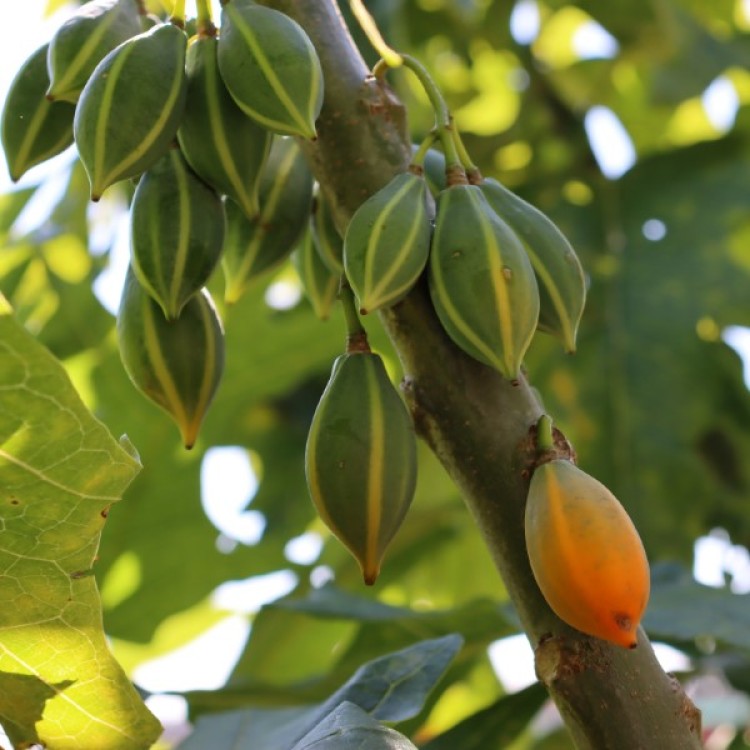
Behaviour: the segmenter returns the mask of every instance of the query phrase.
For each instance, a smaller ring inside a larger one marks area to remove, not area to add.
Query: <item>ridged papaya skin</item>
[[[223,4],[218,52],[219,69],[229,92],[243,111],[272,132],[311,138],[315,137],[315,122],[321,110],[323,98],[323,76],[317,53],[306,33],[296,22],[281,12],[255,4],[249,0],[228,0]]]
[[[131,205],[131,244],[133,269],[141,284],[162,309],[165,317],[170,320],[176,319],[189,299],[204,286],[219,262],[223,246],[226,224],[224,206],[218,194],[194,174],[183,157],[179,148],[173,148],[142,176],[137,186]]]
[[[49,81],[47,66],[48,45],[44,44],[34,52],[23,64],[12,81],[2,114],[1,138],[11,178],[15,183],[32,167],[60,153],[73,143],[73,123],[75,107],[67,102],[51,102],[45,98]]]
[[[343,274],[343,240],[336,227],[330,205],[320,189],[316,191],[313,213],[313,237],[315,246],[322,260],[332,273]]]
[[[169,414],[179,427],[185,447],[189,450],[194,445],[203,419],[217,389],[223,372],[225,351],[223,328],[208,291],[203,290],[188,301],[178,319],[167,322],[158,306],[141,286],[133,272],[129,269],[117,317],[117,331],[120,354],[125,370],[138,390]]]
[[[327,320],[338,295],[340,284],[341,275],[332,272],[323,262],[314,244],[312,230],[309,226],[305,231],[297,247],[292,254],[292,260],[305,293],[312,306],[314,314],[321,320]]]
[[[51,100],[77,102],[81,92],[96,66],[107,54],[121,43],[142,32],[137,3],[133,0],[93,0],[83,5],[75,14],[60,26],[51,39],[47,59],[50,83],[47,95]]]
[[[539,295],[532,266],[520,241],[515,234],[494,212],[478,187],[469,185],[458,185],[445,189],[439,196],[429,264],[429,288],[434,307],[443,326],[455,343],[471,356],[498,370],[503,376],[511,380],[517,379],[524,355],[533,337],[538,322]]]
[[[261,173],[271,145],[271,135],[239,109],[227,90],[219,73],[217,54],[218,41],[216,37],[199,37],[192,39],[188,47],[186,61],[187,83],[187,98],[183,117],[177,136],[184,155],[193,170],[218,192],[228,196],[240,206],[248,218],[254,217],[260,208],[258,195]]]
[[[567,352],[575,352],[577,330],[584,310],[586,295],[586,288],[584,272],[580,262],[570,243],[555,224],[542,212],[493,179],[485,179],[479,186],[491,206],[501,218],[509,224],[523,242],[537,277],[540,295],[539,329],[557,336],[561,339]]]
[[[138,175],[155,163],[168,149],[175,137],[184,110],[186,93],[185,61],[187,38],[183,31],[171,24],[162,24],[131,38],[113,50],[98,64],[84,88],[75,112],[74,132],[79,154],[90,179],[92,200],[98,200],[106,188],[118,181]]]
[[[402,523],[413,497],[416,481],[416,441],[410,416],[388,377],[380,357],[373,353],[346,353],[335,360],[330,378],[313,417],[307,442],[305,460],[307,484],[314,504],[322,520],[358,560],[366,584],[372,585],[378,576],[385,550]]]
[[[292,251],[307,223],[312,199],[313,179],[299,146],[292,138],[276,136],[261,177],[260,192],[260,212],[252,219],[248,219],[240,209],[230,201],[226,200],[227,230],[222,258],[222,266],[225,278],[225,301],[231,305],[240,299],[254,279],[281,263]]]
[[[346,275],[357,298],[361,313],[365,314],[397,303],[409,292],[426,266],[429,253],[431,230],[427,209],[427,185],[423,178],[407,171],[395,177],[383,188],[363,203],[354,214],[347,228],[344,243],[344,260]]]
[[[561,619],[578,630],[627,648],[637,646],[637,629],[647,605],[650,588],[649,565],[640,537],[625,509],[606,487],[567,460],[558,459],[543,464],[536,469],[531,480],[525,514],[525,532],[527,549],[533,573],[548,604]]]

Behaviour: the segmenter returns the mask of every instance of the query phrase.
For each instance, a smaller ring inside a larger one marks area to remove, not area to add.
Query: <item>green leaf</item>
[[[214,738],[231,736],[237,747],[241,747],[243,742],[249,747],[261,747],[265,750],[287,750],[343,702],[350,701],[375,718],[384,721],[403,721],[416,715],[422,708],[427,697],[461,647],[463,640],[459,635],[453,634],[442,638],[421,642],[400,651],[376,659],[360,667],[349,680],[322,703],[306,709],[245,710],[206,716],[198,719],[194,733],[180,746],[180,750],[196,750],[207,747],[219,747]],[[200,693],[186,695],[191,703]]]
[[[382,725],[353,703],[344,702],[333,711],[291,749],[294,750],[416,750],[416,746],[398,732]]]
[[[318,718],[317,708],[287,708],[262,710],[254,709],[228,712],[204,717],[198,720],[194,731],[184,742],[179,745],[178,750],[204,750],[208,748],[242,748],[261,747],[265,750],[288,750],[296,740],[305,734]]]
[[[427,696],[462,646],[463,638],[455,633],[441,638],[421,642],[404,650],[382,657],[362,666],[336,695],[339,701],[349,700],[367,709],[369,713],[380,720],[396,722],[405,720],[417,715]]]
[[[275,705],[283,700],[283,690],[287,691],[286,703],[319,698],[332,690],[361,664],[382,654],[408,648],[416,637],[440,640],[452,633],[460,633],[467,644],[467,660],[498,637],[517,632],[517,626],[504,615],[497,604],[482,599],[453,609],[422,612],[378,603],[367,598],[348,594],[331,586],[317,590],[312,590],[306,598],[287,598],[264,607],[255,620],[251,638],[230,679],[231,688],[215,695],[195,694],[191,695],[191,707],[196,711],[218,707],[233,708],[245,702],[258,702],[270,684],[275,686]],[[318,665],[318,672],[329,669],[325,677],[317,677],[314,671],[299,672],[312,660]],[[291,674],[284,689],[278,676]]]
[[[686,569],[679,565],[662,564],[653,570],[651,600],[642,624],[651,638],[680,644],[699,638],[713,637],[719,644],[750,650],[750,594],[735,594],[725,588],[712,588],[697,583]]]
[[[149,747],[161,731],[158,722],[148,711],[108,649],[102,626],[100,602],[92,571],[103,527],[110,509],[139,470],[139,464],[84,407],[60,364],[15,321],[5,303],[0,313],[0,501],[3,523],[0,538],[0,600],[5,603],[0,613],[0,720],[15,743],[42,743],[57,750],[136,750]]]
[[[510,746],[525,728],[549,696],[546,690],[540,683],[536,683],[516,693],[502,697],[489,706],[475,713],[423,746],[425,750],[485,750],[489,748],[502,748]]]

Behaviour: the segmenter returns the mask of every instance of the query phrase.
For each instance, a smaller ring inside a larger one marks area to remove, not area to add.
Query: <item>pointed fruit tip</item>
[[[375,584],[380,572],[380,567],[376,565],[377,566],[370,567],[368,566],[362,567],[362,571],[364,582],[367,586],[371,586]]]
[[[179,425],[182,437],[183,445],[186,450],[192,450],[197,441],[198,435],[202,420],[196,417],[192,422],[186,425]]]

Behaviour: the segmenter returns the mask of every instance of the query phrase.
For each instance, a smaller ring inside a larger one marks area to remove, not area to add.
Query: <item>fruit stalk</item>
[[[369,352],[370,350],[366,332],[361,322],[357,312],[355,298],[351,288],[343,275],[342,275],[339,291],[339,296],[344,313],[347,331],[346,349],[347,353],[359,352]]]
[[[214,36],[216,31],[212,18],[211,6],[209,0],[196,0],[197,18],[197,27],[199,34],[204,35]]]
[[[677,683],[663,673],[645,637],[635,652],[597,642],[563,627],[545,603],[530,571],[523,535],[523,511],[528,484],[521,474],[523,461],[518,445],[528,445],[528,432],[542,414],[542,405],[523,377],[515,386],[458,351],[443,331],[420,284],[398,308],[381,314],[407,373],[411,406],[417,427],[460,488],[501,573],[532,643],[536,646],[537,672],[552,694],[578,747],[600,750],[631,750],[636,747],[658,747],[662,750],[697,750],[701,747],[699,714]],[[338,10],[332,0],[304,4],[293,0],[264,0],[265,4],[291,15],[303,26],[317,48],[326,79],[337,83],[328,87],[319,121],[320,138],[302,145],[318,179],[341,199],[335,209],[343,219],[349,219],[364,198],[382,188],[395,174],[405,169],[411,156],[402,106],[382,82],[368,77],[368,68],[338,18]],[[559,636],[541,643],[543,634],[555,631]],[[362,117],[368,106],[372,116]]]
[[[388,45],[383,38],[372,16],[365,6],[363,0],[350,0],[350,6],[353,14],[372,45],[383,59],[388,67],[395,68],[403,64],[403,60],[402,56]]]
[[[552,420],[547,414],[543,414],[539,419],[537,426],[536,444],[539,453],[552,450],[554,446],[554,442],[552,428]]]
[[[440,139],[446,158],[446,173],[452,176],[448,179],[449,184],[466,184],[466,178],[461,166],[461,162],[452,132],[453,128],[452,117],[441,91],[424,65],[411,55],[401,53],[400,57],[403,66],[409,68],[416,76],[423,88],[435,112],[436,124],[436,131]],[[384,57],[373,69],[373,74],[376,78],[384,76],[387,68],[392,67]]]
[[[174,0],[172,13],[170,17],[170,22],[180,28],[185,28],[185,0]]]

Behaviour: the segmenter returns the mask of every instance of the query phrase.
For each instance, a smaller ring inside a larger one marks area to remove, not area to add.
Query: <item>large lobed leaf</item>
[[[0,602],[0,720],[15,743],[41,743],[56,750],[135,750],[149,747],[161,730],[109,651],[103,631],[100,601],[92,571],[106,515],[140,468],[133,452],[118,444],[83,405],[60,364],[15,321],[4,298],[0,294]]]

